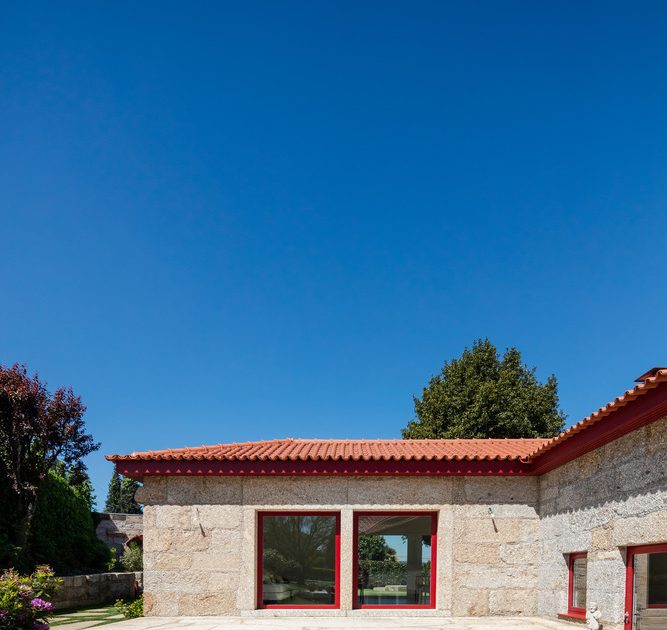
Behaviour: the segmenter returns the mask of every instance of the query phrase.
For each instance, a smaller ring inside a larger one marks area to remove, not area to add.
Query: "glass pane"
[[[572,607],[577,608],[586,608],[586,591],[587,569],[587,558],[577,558],[573,560],[573,576]]]
[[[418,516],[358,516],[358,600],[361,605],[430,605],[431,548],[431,533],[432,519],[430,515]]]
[[[655,553],[648,556],[648,606],[658,606],[667,605],[667,553]]]
[[[263,516],[263,577],[262,596],[264,604],[303,605],[330,605],[335,603],[335,572],[336,516],[305,516],[279,515],[281,516]]]

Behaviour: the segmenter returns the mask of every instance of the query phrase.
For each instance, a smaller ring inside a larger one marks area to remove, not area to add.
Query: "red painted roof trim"
[[[541,475],[644,426],[667,416],[667,385],[649,391],[629,405],[618,410],[604,422],[598,422],[588,427],[571,438],[544,452],[536,457],[532,458],[530,475]]]
[[[154,475],[165,476],[297,476],[305,475],[312,476],[475,476],[497,475],[522,476],[529,474],[529,465],[519,461],[441,461],[437,462],[411,461],[388,462],[384,461],[344,461],[306,462],[241,461],[229,462],[211,461],[135,461],[118,461],[115,466],[120,474],[136,479]]]

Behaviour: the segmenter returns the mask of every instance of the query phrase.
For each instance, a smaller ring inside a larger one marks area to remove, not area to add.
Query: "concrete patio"
[[[240,617],[180,617],[176,618],[156,617],[141,618],[115,624],[113,629],[124,630],[215,630],[219,629],[228,630],[384,630],[390,628],[406,628],[424,630],[509,630],[518,628],[528,630],[564,630],[577,627],[572,624],[548,621],[537,618],[510,618],[506,617],[468,618],[406,617],[401,616],[347,617],[330,618],[309,616],[262,618]]]

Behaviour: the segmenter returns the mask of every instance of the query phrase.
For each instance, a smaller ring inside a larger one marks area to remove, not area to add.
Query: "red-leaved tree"
[[[49,471],[59,460],[75,473],[86,469],[81,459],[100,447],[86,431],[83,418],[86,408],[79,397],[74,394],[71,388],[58,388],[53,394],[49,393],[37,374],[29,376],[24,365],[15,364],[11,367],[0,366],[0,474],[9,484],[9,514],[11,543],[25,550],[40,485]]]

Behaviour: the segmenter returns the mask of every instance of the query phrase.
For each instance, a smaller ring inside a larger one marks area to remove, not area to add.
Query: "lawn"
[[[123,615],[112,605],[98,606],[65,611],[60,611],[56,614],[49,617],[49,622],[52,627],[63,626],[65,627],[70,624],[85,622],[90,623],[87,627],[92,628],[117,622],[124,620]]]

